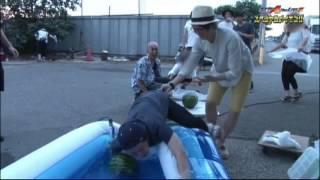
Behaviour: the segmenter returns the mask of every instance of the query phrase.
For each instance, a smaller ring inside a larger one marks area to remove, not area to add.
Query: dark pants
[[[38,51],[38,54],[41,54],[42,57],[46,57],[47,53],[47,42],[46,44],[45,40],[41,40],[39,41],[38,42],[38,49],[37,47]]]
[[[251,47],[251,42],[247,43],[246,44],[250,51],[251,55],[253,55],[253,49]],[[251,79],[250,89],[251,91],[254,87],[254,85],[252,80]]]
[[[171,80],[167,77],[156,77],[155,80],[156,83],[159,83],[164,84],[169,82]]]
[[[294,63],[293,62],[284,60],[282,66],[282,71],[281,73],[283,86],[285,90],[289,90],[290,89],[289,84],[291,84],[292,88],[296,90],[297,88],[298,90],[298,85],[296,80],[294,76],[296,72],[305,72],[305,71]]]
[[[201,129],[205,131],[208,131],[208,128],[206,124],[203,120],[202,118],[196,117],[194,116],[188,111],[183,107],[178,104],[171,99],[169,98],[168,117],[169,119],[178,123],[178,124],[188,128],[196,128]]]

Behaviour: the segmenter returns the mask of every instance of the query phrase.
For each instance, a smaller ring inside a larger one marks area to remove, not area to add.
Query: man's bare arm
[[[173,133],[169,141],[168,145],[170,150],[171,150],[175,157],[177,162],[177,165],[180,176],[180,178],[185,179],[191,179],[191,173],[189,164],[188,159],[184,150],[182,144],[180,140],[175,133]]]
[[[148,91],[146,86],[144,82],[145,81],[139,80],[138,79],[138,84],[139,88],[143,91],[141,92],[145,92]]]
[[[6,46],[15,57],[19,56],[19,52],[13,47],[11,43],[7,38],[5,34],[1,28],[0,31],[0,39],[2,44],[3,42],[4,46]]]

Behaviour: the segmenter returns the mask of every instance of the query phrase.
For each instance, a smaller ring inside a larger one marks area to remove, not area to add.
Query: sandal
[[[227,160],[229,158],[230,154],[224,143],[221,143],[220,139],[218,137],[216,140],[216,145],[217,145],[220,156],[223,160]]]
[[[290,102],[292,97],[290,96],[285,96],[281,98],[280,98],[282,102]]]
[[[222,159],[227,160],[230,156],[230,154],[228,150],[224,144],[222,144],[221,146],[220,144],[219,151],[220,149],[220,154]]]
[[[225,143],[221,143],[220,137],[221,138],[223,134],[223,130],[220,126],[216,125],[214,127],[214,133],[215,141],[220,153],[221,158],[225,160],[229,158],[230,154],[228,150],[224,144]]]

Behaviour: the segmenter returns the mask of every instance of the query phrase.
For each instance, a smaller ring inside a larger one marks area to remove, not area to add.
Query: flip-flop
[[[224,144],[222,145],[219,146],[219,147],[221,158],[225,160],[229,158],[230,156],[230,154],[228,150],[225,146]]]

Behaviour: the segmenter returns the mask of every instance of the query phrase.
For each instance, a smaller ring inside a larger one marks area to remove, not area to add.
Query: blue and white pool
[[[119,124],[107,120],[105,121],[98,121],[85,125],[66,134],[2,169],[1,174],[1,179],[96,179],[119,178],[124,177],[113,177],[108,168],[108,164],[111,158],[111,154],[109,150],[109,144],[118,132]],[[191,166],[193,179],[229,179],[228,175],[223,162],[220,157],[211,138],[207,133],[197,129],[190,129],[174,125],[172,128],[180,138],[183,144]],[[161,179],[176,179],[180,178],[177,168],[175,158],[168,148],[166,144],[162,143],[155,148],[155,154],[146,160],[139,160],[139,172],[136,178]]]

